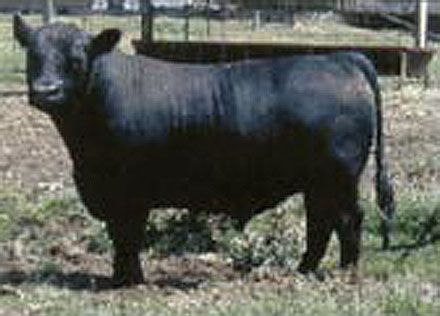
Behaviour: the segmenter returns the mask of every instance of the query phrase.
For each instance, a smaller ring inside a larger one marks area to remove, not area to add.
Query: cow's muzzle
[[[31,84],[30,90],[31,94],[32,102],[39,106],[48,105],[59,103],[64,99],[63,86],[63,80],[37,80]]]
[[[35,93],[44,94],[51,94],[59,92],[62,86],[62,81],[58,81],[49,83],[42,84],[37,82],[33,84],[32,88]]]

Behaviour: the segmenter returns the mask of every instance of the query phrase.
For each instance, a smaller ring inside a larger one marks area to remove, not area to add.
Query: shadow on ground
[[[176,257],[172,257],[159,260],[151,260],[148,264],[148,268],[143,270],[146,278],[145,286],[152,287],[162,290],[171,290],[188,291],[198,289],[204,284],[213,280],[230,281],[240,278],[241,274],[233,269],[229,264],[219,261],[212,262],[201,260],[196,258]],[[98,273],[94,271],[48,271],[43,269],[15,266],[3,266],[0,270],[0,286],[8,286],[35,285],[39,286],[43,285],[47,285],[65,289],[81,291],[85,290],[94,291],[104,291],[114,288],[110,272]]]

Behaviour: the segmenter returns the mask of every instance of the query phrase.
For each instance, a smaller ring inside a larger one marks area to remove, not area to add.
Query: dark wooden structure
[[[198,41],[184,42],[155,41],[151,42],[143,41],[134,41],[133,44],[137,53],[149,56],[177,62],[205,63],[210,62],[233,61],[249,58],[261,58],[277,56],[289,56],[301,54],[317,54],[334,52],[339,51],[355,51],[362,52],[374,62],[380,75],[396,75],[412,77],[418,77],[426,74],[427,67],[434,53],[434,50],[405,47],[337,46],[301,45],[294,44],[264,43],[224,42],[202,42]]]
[[[42,12],[45,8],[46,0],[0,0],[0,12],[22,12],[26,13],[33,12]],[[58,13],[81,13],[88,12],[90,9],[91,0],[52,0],[53,4],[55,8]]]
[[[142,20],[142,40],[133,41],[136,53],[177,62],[203,63],[210,62],[227,62],[250,58],[261,58],[279,56],[289,56],[303,54],[320,54],[341,51],[355,51],[364,53],[375,65],[380,75],[395,75],[404,77],[428,77],[427,69],[435,50],[418,47],[374,46],[361,46],[355,45],[349,46],[327,45],[300,45],[293,43],[257,43],[253,42],[217,41],[155,41],[154,36],[154,8],[151,0],[141,0]],[[337,1],[339,9],[347,9],[347,6],[356,7],[357,1],[347,0]]]

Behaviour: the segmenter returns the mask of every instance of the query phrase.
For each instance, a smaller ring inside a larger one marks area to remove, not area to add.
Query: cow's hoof
[[[346,283],[351,284],[358,284],[360,281],[361,283],[362,275],[357,265],[353,264],[348,265],[340,267],[338,271],[338,274],[342,280]]]
[[[311,282],[322,282],[326,281],[326,280],[329,275],[325,271],[319,270],[315,270],[317,271],[314,271],[304,275],[307,280]]]
[[[144,280],[140,280],[136,279],[135,280],[131,279],[125,279],[117,278],[113,278],[112,281],[112,287],[114,288],[118,288],[133,287],[138,285],[145,284]]]
[[[135,285],[145,284],[145,281],[142,275],[119,275],[117,274],[113,276],[112,281],[113,288],[130,287],[137,286]]]
[[[329,273],[323,270],[317,269],[304,269],[306,268],[300,266],[297,270],[301,275],[303,275],[306,280],[311,281],[315,281],[322,282],[326,280],[326,278],[329,274]]]
[[[317,270],[317,266],[316,264],[312,264],[307,260],[302,260],[297,269],[298,272],[305,275],[311,273],[312,273]]]

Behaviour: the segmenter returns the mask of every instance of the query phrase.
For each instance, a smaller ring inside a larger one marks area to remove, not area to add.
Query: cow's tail
[[[382,99],[376,71],[371,63],[366,57],[363,56],[357,63],[365,74],[374,92],[375,97],[376,139],[376,144],[374,154],[375,155],[376,167],[375,183],[376,189],[376,200],[380,210],[381,222],[381,229],[383,240],[383,249],[388,249],[390,242],[390,238],[395,210],[394,197],[394,191],[389,176],[385,157],[384,144],[383,119],[382,106]]]
[[[377,83],[377,79],[374,87],[376,103],[376,146],[375,150],[376,170],[376,197],[377,203],[381,211],[382,222],[381,227],[383,238],[383,249],[388,249],[390,242],[390,238],[395,210],[394,195],[394,190],[389,177],[387,165],[385,160],[384,143],[383,124],[382,101],[381,94]]]

